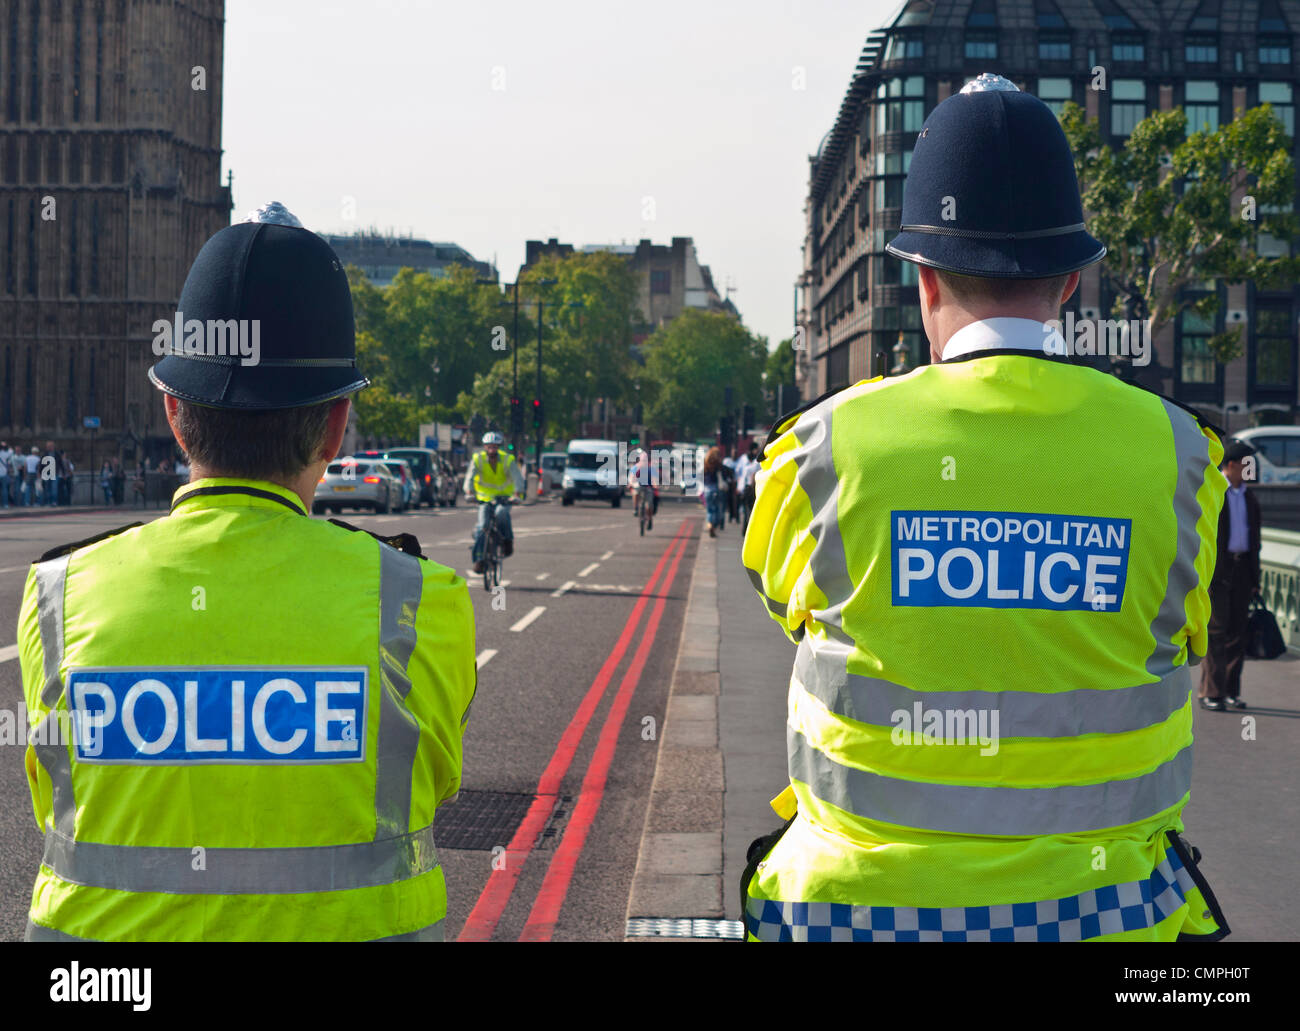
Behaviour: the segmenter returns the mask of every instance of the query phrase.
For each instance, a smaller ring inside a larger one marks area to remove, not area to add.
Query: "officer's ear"
[[[344,437],[346,433],[350,409],[350,398],[344,397],[332,403],[329,413],[327,427],[325,443],[320,457],[331,462],[341,451]]]
[[[189,451],[179,429],[177,420],[178,402],[177,398],[170,394],[164,393],[163,397],[166,417],[178,446],[188,455]]]

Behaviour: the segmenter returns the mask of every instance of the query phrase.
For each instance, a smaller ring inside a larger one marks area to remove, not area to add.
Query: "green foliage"
[[[738,409],[747,403],[762,407],[763,373],[769,359],[764,341],[755,338],[734,317],[721,313],[688,309],[666,326],[656,331],[646,342],[645,385],[642,392],[648,405],[646,419],[649,424],[679,426],[686,437],[712,433],[724,405],[724,388],[733,387],[732,408]]]
[[[1194,301],[1179,294],[1217,277],[1231,283],[1250,281],[1265,289],[1293,281],[1300,272],[1300,258],[1260,256],[1258,249],[1260,232],[1282,240],[1295,240],[1298,222],[1292,212],[1294,177],[1289,138],[1268,104],[1245,112],[1213,133],[1205,130],[1186,136],[1186,117],[1181,109],[1154,112],[1137,125],[1122,149],[1113,151],[1102,143],[1100,126],[1072,102],[1065,105],[1060,119],[1073,152],[1089,228],[1108,248],[1101,274],[1118,295],[1112,315],[1122,318],[1151,318],[1151,334],[1189,308],[1213,322],[1219,302],[1213,296]],[[1217,361],[1228,361],[1240,354],[1240,330],[1235,328],[1210,339]],[[1233,193],[1244,186],[1246,200],[1233,202]]]
[[[402,268],[387,289],[375,288],[355,266],[348,269],[358,333],[358,366],[372,384],[355,396],[361,433],[414,440],[420,421],[446,420],[455,414],[452,406],[460,394],[472,387],[477,376],[505,351],[492,349],[494,337],[505,347],[504,327],[499,288],[478,283],[473,270],[452,264],[444,277]]]

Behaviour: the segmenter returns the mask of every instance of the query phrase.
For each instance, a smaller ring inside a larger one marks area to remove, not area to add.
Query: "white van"
[[[1250,428],[1236,432],[1230,436],[1255,448],[1257,467],[1255,481],[1260,484],[1289,485],[1300,485],[1300,426],[1277,425]]]
[[[562,505],[572,505],[577,499],[608,500],[614,508],[620,507],[626,488],[621,479],[619,465],[619,443],[609,440],[586,439],[569,441],[562,484]]]

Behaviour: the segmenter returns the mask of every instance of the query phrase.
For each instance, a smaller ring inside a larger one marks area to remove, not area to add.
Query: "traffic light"
[[[532,403],[533,417],[533,427],[535,432],[540,432],[543,421],[543,409],[541,399],[534,399]]]
[[[753,429],[754,409],[752,405],[747,404],[743,406],[743,423],[742,432],[747,434]]]
[[[517,397],[510,397],[512,434],[517,435],[523,433],[523,415],[521,398]]]
[[[639,446],[639,435],[632,435],[629,440],[629,447],[635,447]]]
[[[720,420],[720,435],[723,446],[729,447],[734,443],[735,433],[735,428],[734,417],[730,415],[723,415]]]

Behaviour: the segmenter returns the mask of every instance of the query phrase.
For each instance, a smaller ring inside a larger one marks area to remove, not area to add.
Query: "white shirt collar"
[[[951,335],[944,349],[943,356],[945,360],[979,351],[997,349],[1015,349],[1062,356],[1067,353],[1064,339],[1056,328],[1037,320],[1015,317],[996,317],[969,324]]]

